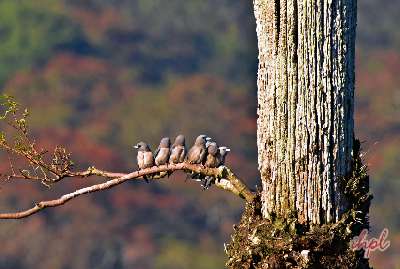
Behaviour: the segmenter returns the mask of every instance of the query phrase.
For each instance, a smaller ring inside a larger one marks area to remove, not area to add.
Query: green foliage
[[[224,262],[223,257],[220,256],[214,253],[212,248],[208,249],[205,249],[200,246],[172,239],[168,240],[165,240],[161,248],[161,253],[157,258],[155,262],[155,268],[160,269],[184,269],[188,268],[195,269],[206,269],[223,268]]]
[[[3,121],[3,126],[6,124],[10,126],[14,129],[15,133],[13,138],[14,140],[14,145],[16,149],[23,149],[26,136],[28,132],[27,122],[27,118],[29,115],[28,109],[21,109],[19,104],[15,101],[13,97],[6,94],[0,94],[0,120]],[[7,143],[6,134],[3,130],[1,133],[0,144],[3,145]]]
[[[13,97],[10,96],[6,94],[1,94],[0,97],[0,108],[2,111],[2,113],[0,115],[0,120],[2,120],[6,119],[9,114],[12,113],[16,113],[18,109],[18,105],[17,102],[14,101]],[[28,116],[28,111],[26,110],[25,109],[24,115]]]
[[[4,83],[5,79],[13,72],[19,69],[24,69],[29,67],[40,61],[47,59],[57,46],[73,39],[77,36],[76,27],[63,13],[62,8],[58,1],[46,0],[31,1],[27,0],[16,1],[12,0],[5,0],[0,2],[0,62],[2,63],[0,67],[0,84]]]
[[[113,6],[102,1],[92,1],[83,3],[75,1],[65,3],[73,9],[96,10],[96,15],[88,11],[77,19],[86,25],[87,36],[91,36],[91,43],[102,56],[116,63],[135,67],[139,72],[141,79],[146,82],[161,83],[167,74],[189,74],[195,72],[205,72],[244,82],[249,80],[249,71],[255,71],[256,57],[251,60],[256,52],[256,41],[254,19],[246,15],[251,11],[250,1],[238,1],[234,3],[227,0],[214,2],[210,0],[202,1],[197,0],[193,1],[127,0],[122,0]],[[102,17],[106,20],[110,20],[109,25],[96,26],[97,34],[92,34],[94,26],[87,22],[89,16],[98,20],[97,24],[102,24]],[[112,10],[112,14],[105,12],[109,9]]]

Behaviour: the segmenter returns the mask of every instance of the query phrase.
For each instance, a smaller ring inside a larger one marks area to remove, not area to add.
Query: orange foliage
[[[54,148],[57,144],[65,145],[69,151],[73,153],[77,158],[78,163],[82,164],[93,165],[107,169],[115,169],[125,167],[124,161],[122,160],[120,155],[113,149],[108,147],[108,146],[97,143],[86,134],[79,130],[74,130],[58,128],[58,129],[49,128],[40,131],[37,135],[38,141],[38,145],[44,148]]]
[[[91,57],[84,57],[65,53],[61,53],[55,57],[50,60],[47,64],[43,73],[45,78],[50,78],[55,75],[72,76],[81,76],[83,77],[96,75],[104,75],[113,69],[103,60]]]
[[[398,90],[398,85],[400,85],[400,77],[397,72],[400,68],[400,53],[393,51],[378,51],[369,55],[368,58],[357,57],[357,70],[356,111],[355,118],[357,125],[361,128],[355,128],[362,132],[377,133],[381,135],[390,130],[393,126],[400,124],[400,94]]]

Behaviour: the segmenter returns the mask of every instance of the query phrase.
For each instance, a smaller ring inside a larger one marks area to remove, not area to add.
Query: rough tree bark
[[[259,164],[263,186],[262,198],[263,204],[263,215],[268,218],[272,212],[282,216],[288,216],[291,211],[296,211],[300,222],[324,223],[337,221],[346,209],[346,203],[339,188],[338,179],[350,173],[353,147],[354,61],[356,17],[356,0],[307,0],[303,1],[291,0],[256,0],[253,5],[256,18],[259,53],[258,88],[258,148]]]
[[[258,110],[257,133],[259,170],[261,175],[262,187],[259,204],[249,205],[227,249],[230,259],[227,264],[230,268],[369,268],[367,260],[362,258],[362,253],[349,250],[349,240],[369,225],[367,217],[371,197],[369,193],[368,178],[359,156],[360,144],[354,137],[354,71],[356,12],[356,0],[254,0],[254,11],[256,19],[259,54],[258,79]]]

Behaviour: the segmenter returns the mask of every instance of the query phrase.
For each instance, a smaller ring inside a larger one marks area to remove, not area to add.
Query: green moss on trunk
[[[369,192],[369,178],[360,157],[360,144],[357,139],[354,143],[354,156],[352,173],[346,178],[341,179],[341,188],[349,204],[349,209],[337,223],[318,225],[300,225],[295,217],[296,211],[286,219],[282,219],[274,217],[270,220],[264,219],[261,212],[261,200],[258,194],[252,203],[247,204],[243,215],[240,224],[234,227],[235,230],[231,242],[226,248],[229,259],[226,266],[233,269],[247,268],[370,268],[367,260],[363,258],[364,250],[354,251],[349,248],[352,237],[359,235],[361,230],[369,227],[368,216],[369,207],[372,196]]]

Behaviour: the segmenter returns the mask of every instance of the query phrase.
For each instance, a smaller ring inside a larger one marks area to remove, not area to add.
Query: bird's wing
[[[154,157],[151,151],[147,152],[145,152],[144,155],[144,166],[149,167],[150,167],[154,165]]]
[[[186,148],[184,145],[180,150],[179,162],[180,161],[181,163],[184,159],[186,154]]]
[[[220,153],[218,152],[217,151],[216,158],[216,163],[217,167],[221,165],[222,165],[222,157]]]
[[[158,147],[154,153],[153,157],[154,156],[155,158],[158,154],[160,150],[160,147]]]
[[[200,160],[198,161],[203,162],[204,158],[205,160],[206,154],[207,152],[205,148],[201,148],[200,151],[200,157],[199,155],[200,159]]]
[[[189,161],[193,158],[191,158],[193,154],[194,148],[193,146],[192,148],[190,148],[187,155],[186,156],[186,160],[190,160]]]

